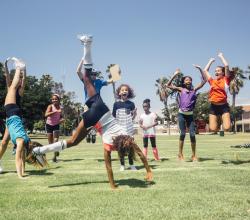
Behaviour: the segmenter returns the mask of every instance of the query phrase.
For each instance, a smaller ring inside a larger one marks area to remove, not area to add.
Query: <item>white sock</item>
[[[56,142],[52,144],[47,145],[40,147],[39,148],[39,153],[41,154],[45,154],[49,152],[58,152],[64,150],[67,146],[67,144],[65,140],[57,142]]]
[[[84,44],[84,53],[83,58],[82,58],[84,62],[83,63],[85,68],[92,68],[92,63],[91,48],[91,42],[88,42]]]

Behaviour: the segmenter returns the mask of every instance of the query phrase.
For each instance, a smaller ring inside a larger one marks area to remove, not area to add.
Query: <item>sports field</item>
[[[132,220],[147,219],[151,220],[166,219],[250,219],[250,149],[240,148],[242,149],[230,148],[230,145],[249,142],[250,134],[239,134],[235,135],[227,134],[224,138],[217,135],[197,135],[199,163],[190,162],[190,143],[188,139],[184,147],[185,151],[185,162],[177,161],[178,145],[178,136],[156,136],[162,162],[157,162],[153,160],[151,148],[149,148],[149,163],[153,170],[154,182],[147,184],[144,180],[145,170],[138,159],[136,163],[138,171],[127,170],[123,172],[119,172],[119,163],[117,153],[113,152],[113,168],[115,180],[119,185],[119,190],[110,190],[103,158],[103,152],[100,137],[95,144],[88,144],[84,141],[78,146],[61,152],[59,163],[50,163],[51,154],[47,154],[50,164],[47,170],[37,170],[28,165],[26,170],[29,177],[25,180],[19,180],[15,172],[14,158],[11,154],[10,147],[3,158],[4,173],[0,175],[0,219],[25,219],[29,220],[40,219],[121,219]],[[48,142],[45,137],[41,136],[32,138],[44,144]],[[141,147],[142,142],[141,137],[136,138]]]

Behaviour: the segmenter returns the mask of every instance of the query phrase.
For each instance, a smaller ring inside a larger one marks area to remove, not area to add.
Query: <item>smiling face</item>
[[[189,89],[192,87],[192,78],[190,77],[185,77],[184,80],[184,82],[183,82],[186,88]]]
[[[58,106],[60,101],[59,100],[58,96],[54,95],[53,95],[51,99],[53,105],[54,104],[56,106]]]
[[[122,100],[127,100],[129,92],[129,90],[127,86],[122,86],[120,90],[119,95],[120,96]]]
[[[225,74],[223,70],[223,67],[217,66],[219,67],[216,67],[215,71],[215,75],[217,79],[219,79],[223,77],[224,77]]]

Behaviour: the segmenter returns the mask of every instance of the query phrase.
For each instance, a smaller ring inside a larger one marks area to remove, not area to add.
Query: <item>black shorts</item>
[[[4,106],[6,113],[6,117],[8,118],[12,116],[16,115],[20,117],[21,117],[21,111],[18,105],[16,104],[8,104]]]
[[[229,103],[226,103],[222,105],[217,105],[211,104],[210,107],[210,111],[209,113],[213,115],[220,116],[224,114],[224,113],[228,113],[230,112],[230,108],[228,104]]]
[[[86,103],[89,109],[85,112],[83,113],[82,118],[83,116],[84,126],[85,128],[89,128],[95,125],[101,119],[103,115],[109,111],[108,107],[106,105],[103,101],[99,94],[97,92],[97,94],[89,98]]]
[[[52,135],[54,131],[59,131],[60,129],[60,128],[59,124],[53,126],[48,124],[46,124],[46,133],[52,133]]]

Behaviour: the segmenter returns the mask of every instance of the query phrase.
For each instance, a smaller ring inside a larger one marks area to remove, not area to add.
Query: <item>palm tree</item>
[[[168,130],[170,135],[170,112],[168,106],[168,98],[177,98],[177,92],[166,88],[165,86],[169,79],[165,77],[160,77],[162,78],[157,79],[155,85],[157,87],[156,94],[157,95],[159,96],[161,102],[163,102],[164,106],[164,110],[163,108],[162,112],[164,116],[164,120],[167,121]],[[181,72],[173,81],[173,84],[177,86],[180,86],[181,79],[183,75]]]
[[[229,87],[229,91],[232,96],[232,112],[233,124],[232,128],[234,133],[236,133],[235,124],[235,109],[236,97],[239,93],[240,89],[244,86],[244,80],[247,79],[247,78],[244,73],[244,71],[237,67],[233,67],[232,70],[233,75],[234,73],[234,77],[233,79],[230,83]]]

